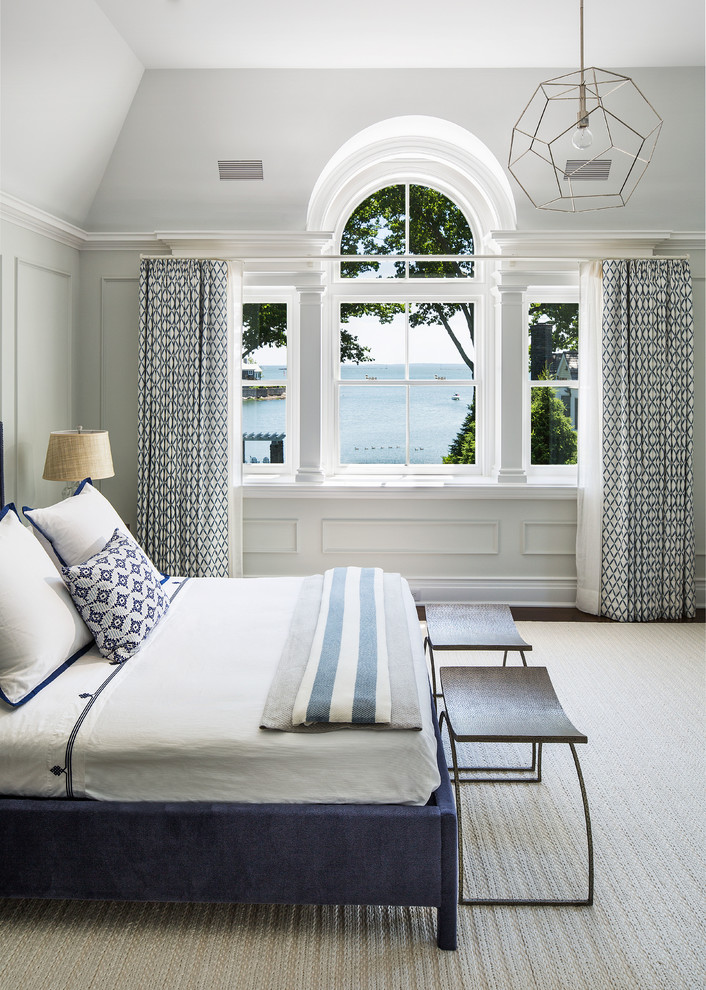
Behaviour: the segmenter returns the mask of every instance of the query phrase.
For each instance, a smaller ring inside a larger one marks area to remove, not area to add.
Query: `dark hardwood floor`
[[[515,621],[525,621],[600,622],[610,622],[615,621],[608,618],[585,613],[574,607],[546,607],[512,606],[511,611]],[[696,618],[678,621],[704,623],[706,619],[706,609],[696,609]],[[425,619],[424,605],[417,605],[417,611],[420,619]]]

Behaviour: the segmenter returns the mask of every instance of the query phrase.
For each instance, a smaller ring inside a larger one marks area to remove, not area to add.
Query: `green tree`
[[[286,347],[287,320],[287,306],[283,303],[255,303],[243,305],[243,327],[242,358],[246,359],[252,352],[262,347]]]
[[[406,228],[409,236],[409,253],[421,255],[473,255],[473,232],[463,213],[450,199],[438,191],[424,186],[410,185],[409,215],[405,214],[405,185],[396,185],[377,190],[355,209],[345,226],[341,240],[341,254],[390,255],[404,254]],[[473,308],[470,304],[423,303],[415,306],[410,318],[410,327],[442,324],[463,361],[473,373],[474,365],[471,356],[474,340]],[[473,261],[421,261],[409,263],[409,277],[414,278],[443,278],[466,277],[473,274]],[[354,277],[367,272],[381,272],[381,262],[368,259],[341,263],[341,278]],[[453,329],[452,318],[459,310],[465,318],[468,338],[463,340]],[[346,319],[368,314],[367,304],[346,305]],[[393,305],[385,315],[379,316],[380,304],[374,304],[375,314],[382,323],[390,323],[396,310]],[[405,278],[406,263],[402,261],[391,262],[395,278]]]
[[[243,335],[242,358],[244,360],[257,349],[264,347],[286,347],[287,321],[287,306],[283,303],[255,303],[243,305]],[[341,333],[341,350],[342,360],[358,363],[371,360],[368,348],[362,346],[350,332],[342,328]]]
[[[396,185],[377,190],[356,208],[346,224],[341,240],[341,254],[396,255],[405,253],[405,235],[408,227],[409,251],[414,254],[473,254],[473,236],[469,225],[460,209],[447,197],[435,190],[419,185],[410,185],[409,219],[405,211],[405,185]],[[411,327],[442,324],[464,362],[473,372],[472,348],[474,341],[473,307],[468,304],[423,303],[416,306],[410,318]],[[243,359],[259,348],[267,346],[277,347],[286,345],[286,305],[277,303],[257,303],[243,306]],[[399,308],[396,304],[346,304],[341,316],[341,360],[358,364],[372,359],[369,348],[362,346],[345,325],[350,319],[373,314],[382,323],[390,323]],[[454,262],[416,262],[409,265],[409,277],[436,278],[466,277],[473,274],[473,261]],[[381,263],[369,259],[341,263],[341,277],[355,277],[362,272],[379,272]],[[452,328],[452,316],[460,310],[465,318],[468,338],[463,340]],[[392,262],[396,278],[405,278],[405,262]]]
[[[467,408],[468,412],[456,437],[449,447],[449,454],[443,458],[443,464],[475,464],[476,421],[475,408],[475,393],[472,402]]]
[[[577,464],[577,436],[562,400],[556,396],[553,388],[546,386],[532,388],[531,405],[531,462],[535,465]],[[546,371],[541,377],[548,381],[549,376]]]
[[[556,350],[578,350],[578,326],[579,308],[577,303],[530,303],[529,308],[529,328],[543,320],[554,323],[553,343]]]

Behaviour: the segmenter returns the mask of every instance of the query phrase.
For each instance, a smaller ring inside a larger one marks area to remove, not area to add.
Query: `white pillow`
[[[92,642],[92,635],[75,608],[62,578],[51,560],[19,518],[12,502],[0,512],[0,699],[14,707],[26,702],[83,653]]]
[[[86,560],[104,547],[116,529],[130,537],[129,531],[108,500],[85,479],[78,487],[74,495],[54,505],[44,508],[23,507],[24,515],[35,529],[38,537],[50,554],[55,555],[59,566],[72,566]]]

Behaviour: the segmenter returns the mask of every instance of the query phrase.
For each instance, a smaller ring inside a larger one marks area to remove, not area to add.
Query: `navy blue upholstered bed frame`
[[[0,848],[3,852],[0,897],[170,901],[211,901],[251,903],[427,905],[437,908],[437,943],[440,949],[456,949],[457,875],[457,838],[455,805],[437,726],[438,754],[442,782],[426,806],[378,805],[308,805],[183,802],[131,802],[37,799],[0,797]]]
[[[455,804],[434,712],[441,783],[426,806],[378,805],[253,804],[218,802],[131,802],[13,798],[0,796],[0,849],[4,858],[0,876],[0,897],[259,903],[423,905],[437,908],[437,944],[442,950],[457,948],[457,837]],[[0,490],[3,494],[2,427],[0,423]]]

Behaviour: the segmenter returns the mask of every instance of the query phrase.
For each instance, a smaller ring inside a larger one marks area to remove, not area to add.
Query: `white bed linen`
[[[426,667],[415,606],[406,583],[404,589],[424,726],[422,732],[349,729],[312,735],[261,730],[259,724],[269,687],[284,645],[302,578],[228,579],[190,579],[175,598],[168,613],[140,651],[120,668],[110,665],[92,649],[23,708],[0,710],[0,793],[23,796],[66,797],[66,743],[88,700],[111,673],[117,672],[95,700],[75,737],[71,763],[73,796],[108,800],[226,800],[243,802],[424,804],[439,782]]]

